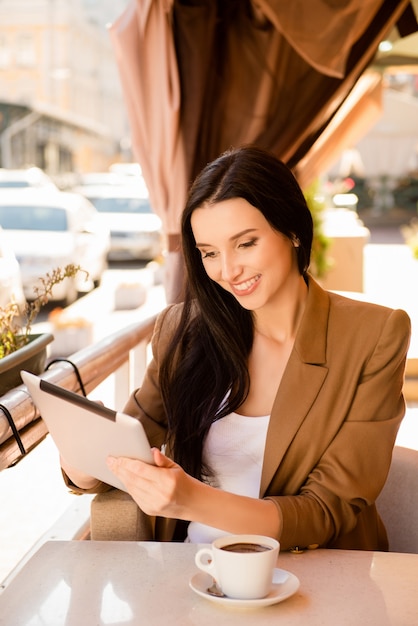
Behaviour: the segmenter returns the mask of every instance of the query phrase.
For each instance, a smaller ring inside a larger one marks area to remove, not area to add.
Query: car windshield
[[[122,197],[89,197],[89,199],[99,212],[104,213],[111,213],[150,214],[152,211],[148,198]]]
[[[0,224],[4,229],[11,230],[25,230],[48,231],[67,231],[67,216],[65,210],[58,207],[28,206],[0,206]]]

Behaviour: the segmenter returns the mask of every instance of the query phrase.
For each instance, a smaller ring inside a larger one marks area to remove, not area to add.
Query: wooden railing
[[[115,407],[123,406],[130,392],[141,383],[146,367],[148,355],[148,346],[152,333],[156,315],[148,319],[131,325],[110,335],[102,340],[75,353],[51,365],[50,369],[42,374],[43,378],[73,391],[80,392],[80,387],[76,374],[78,370],[87,395],[113,374]],[[47,429],[24,385],[21,385],[0,398],[0,403],[6,410],[0,409],[0,471],[13,465],[45,438]],[[19,434],[20,441],[14,436],[6,412],[9,413]]]

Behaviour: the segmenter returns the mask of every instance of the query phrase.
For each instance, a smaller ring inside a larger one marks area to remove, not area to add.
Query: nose
[[[241,266],[237,262],[234,254],[225,253],[221,255],[221,276],[222,280],[232,283],[237,280],[242,270]]]

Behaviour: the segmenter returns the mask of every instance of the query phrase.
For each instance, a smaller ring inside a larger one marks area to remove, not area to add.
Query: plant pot
[[[2,396],[8,391],[22,384],[20,373],[22,369],[38,375],[44,371],[47,354],[47,345],[52,342],[54,338],[52,334],[46,333],[29,335],[30,339],[29,343],[15,351],[15,352],[0,359],[0,396]]]

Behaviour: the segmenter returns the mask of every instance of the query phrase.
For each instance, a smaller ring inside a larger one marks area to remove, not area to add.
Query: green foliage
[[[325,202],[321,197],[319,193],[319,182],[315,181],[304,191],[304,195],[309,208],[312,215],[314,231],[313,238],[311,257],[310,271],[315,277],[320,279],[326,275],[331,266],[331,262],[327,255],[330,244],[330,239],[324,234],[323,229],[322,214],[325,208]]]
[[[409,224],[401,227],[401,231],[404,238],[405,242],[411,250],[414,258],[418,260],[418,218],[414,218]]]
[[[29,337],[33,323],[43,306],[47,304],[52,294],[53,287],[68,278],[74,278],[80,270],[85,273],[87,278],[88,273],[78,265],[69,264],[62,268],[57,268],[53,270],[44,277],[39,278],[40,284],[34,288],[34,292],[35,298],[26,304],[25,310],[22,312],[16,302],[10,302],[4,307],[0,307],[0,359],[14,352],[29,342]]]

